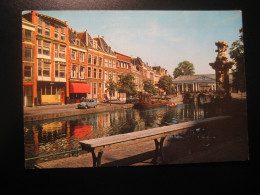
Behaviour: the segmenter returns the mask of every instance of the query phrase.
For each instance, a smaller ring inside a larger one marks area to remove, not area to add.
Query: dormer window
[[[97,48],[97,41],[94,40],[93,43],[93,47],[96,48]]]

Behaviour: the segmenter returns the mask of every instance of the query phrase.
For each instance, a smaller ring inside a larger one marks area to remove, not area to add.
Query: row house
[[[153,67],[154,77],[154,83],[157,87],[158,85],[158,83],[161,77],[166,75],[169,76],[169,74],[167,70],[163,68],[162,68],[159,66],[153,66],[152,69]]]
[[[68,74],[67,79],[68,77],[66,88],[67,86],[66,92],[67,102],[70,103],[79,103],[81,98],[86,98],[87,94],[91,94],[91,89],[90,84],[88,80],[90,76],[91,78],[92,72],[88,72],[88,65],[87,48],[77,36],[77,33],[71,29],[69,29],[69,41],[68,62]]]
[[[118,75],[122,75],[126,74],[131,73],[131,65],[132,67],[131,61],[131,57],[125,54],[117,52],[116,50],[115,52],[117,59],[117,76],[118,74],[117,78],[120,76]],[[118,93],[118,99],[121,100],[126,100],[126,93]]]
[[[104,95],[110,98],[106,87],[106,83],[108,82],[110,78],[115,82],[119,81],[118,80],[117,62],[117,57],[114,51],[112,51],[111,46],[105,41],[104,36],[99,36],[94,38],[93,37],[93,42],[96,43],[98,48],[100,48],[100,54],[102,54],[103,60],[103,72],[104,74],[102,87],[103,89],[103,98],[104,96]],[[111,99],[117,99],[118,97],[118,93],[116,92],[112,94]],[[99,89],[101,86],[101,81],[99,84]]]
[[[66,87],[67,77],[67,54],[69,49],[68,45],[69,41],[68,23],[64,22],[52,17],[37,13],[33,11],[22,16],[25,17],[24,18],[35,25],[35,48],[36,58],[34,62],[36,66],[36,71],[37,91],[37,95],[33,96],[36,98],[35,104],[65,104]]]
[[[35,63],[36,59],[36,55],[35,44],[36,40],[35,35],[35,27],[36,25],[30,22],[24,18],[22,18],[22,63],[23,69],[22,67],[23,73],[22,72],[23,84],[23,94],[24,100],[23,105],[26,106],[34,106],[37,98],[37,72]]]

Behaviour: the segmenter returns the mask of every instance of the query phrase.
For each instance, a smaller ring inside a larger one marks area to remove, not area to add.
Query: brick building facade
[[[128,55],[113,51],[111,47],[106,41],[103,36],[93,37],[89,34],[87,30],[83,32],[77,32],[69,28],[68,22],[64,22],[52,17],[31,11],[31,12],[23,15],[22,36],[23,34],[23,82],[24,106],[32,106],[46,104],[56,104],[75,103],[80,102],[81,97],[89,98],[93,98],[98,101],[102,101],[106,94],[107,98],[109,95],[106,88],[106,84],[109,78],[118,83],[120,74],[126,74],[132,72],[135,76],[135,81],[138,91],[143,91],[143,85],[142,80],[148,78],[155,84],[155,72],[151,66],[142,62],[141,58],[132,58]],[[110,99],[119,99],[123,100],[126,98],[125,94],[115,92]]]

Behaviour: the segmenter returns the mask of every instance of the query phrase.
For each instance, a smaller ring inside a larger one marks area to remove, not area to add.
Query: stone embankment
[[[122,102],[114,102],[110,105],[109,103],[98,103],[98,105],[96,108],[80,109],[77,108],[77,104],[57,105],[38,106],[34,107],[25,107],[24,110],[24,120],[25,122],[30,121],[42,120],[54,118],[58,118],[77,115],[81,115],[100,112],[111,111],[121,109],[133,108],[133,104],[126,104]]]

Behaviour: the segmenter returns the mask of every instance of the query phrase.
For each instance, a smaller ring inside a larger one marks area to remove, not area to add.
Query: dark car
[[[97,102],[93,99],[88,99],[84,101],[82,101],[82,102],[78,104],[78,108],[80,109],[81,108],[85,108],[83,109],[93,107],[95,108],[97,106]]]

